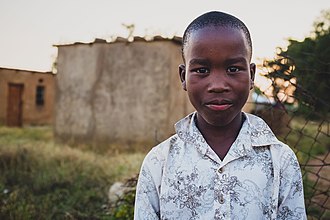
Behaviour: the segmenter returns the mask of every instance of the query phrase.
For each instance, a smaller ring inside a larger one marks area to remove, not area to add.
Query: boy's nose
[[[215,72],[210,74],[208,86],[208,92],[211,92],[220,93],[229,91],[229,86],[227,82],[228,78],[226,74],[226,73]]]

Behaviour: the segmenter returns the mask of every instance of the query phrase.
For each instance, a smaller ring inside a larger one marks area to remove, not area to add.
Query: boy
[[[278,140],[263,120],[255,116],[245,113],[241,110],[247,99],[253,84],[256,67],[251,61],[252,51],[252,45],[249,31],[242,21],[230,15],[220,12],[210,12],[197,17],[187,28],[183,36],[182,51],[184,65],[179,65],[179,72],[182,85],[196,111],[175,124],[176,134],[152,149],[145,158],[141,169],[137,186],[135,209],[135,219],[174,219],[178,220],[192,219],[306,219],[304,204],[301,174],[298,162],[293,152],[289,147]]]

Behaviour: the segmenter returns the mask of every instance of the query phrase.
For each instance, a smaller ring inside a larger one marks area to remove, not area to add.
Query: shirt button
[[[223,195],[220,195],[218,199],[218,200],[220,204],[224,204],[225,200],[223,197]]]
[[[222,173],[223,172],[223,168],[219,168],[218,171],[218,173]]]

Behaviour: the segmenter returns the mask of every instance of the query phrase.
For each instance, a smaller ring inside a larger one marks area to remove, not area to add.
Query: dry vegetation
[[[111,213],[108,212],[107,192],[111,184],[116,181],[121,181],[136,175],[138,172],[145,153],[119,153],[115,155],[96,153],[87,149],[85,145],[84,151],[77,147],[73,148],[65,145],[54,144],[51,128],[45,127],[9,128],[0,126],[0,219],[112,219]]]
[[[105,150],[100,151],[88,146],[74,146],[62,145],[54,143],[51,127],[6,128],[0,125],[0,219],[116,219],[131,219],[133,213],[134,191],[122,198],[121,203],[114,209],[109,209],[107,194],[110,186],[116,181],[122,181],[135,176],[138,172],[142,161],[145,155],[146,151],[116,153]],[[329,136],[329,123],[307,122],[301,118],[296,118],[290,122],[290,129],[279,137],[290,146],[294,148],[300,162],[303,166],[310,163],[319,163],[324,164],[329,158],[330,141]],[[308,214],[310,219],[328,219],[330,215],[329,208],[329,180],[324,171],[326,167],[305,168],[304,177],[305,194]]]

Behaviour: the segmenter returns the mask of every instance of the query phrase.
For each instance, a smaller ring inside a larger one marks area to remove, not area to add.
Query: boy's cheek
[[[199,83],[200,84],[204,83],[205,80],[199,76],[195,75],[197,74],[190,73],[188,74],[187,75],[186,80],[187,84],[195,84]]]

